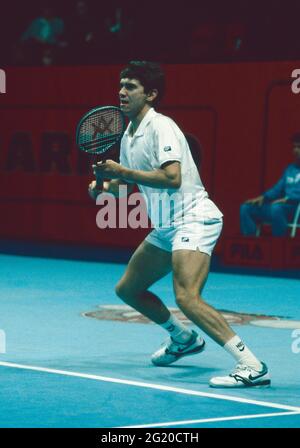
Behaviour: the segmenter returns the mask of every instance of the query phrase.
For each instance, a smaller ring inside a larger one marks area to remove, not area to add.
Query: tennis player
[[[237,364],[232,373],[224,376],[211,378],[209,386],[231,388],[270,385],[270,377],[267,366],[257,358],[234,332],[220,313],[204,301],[201,294],[209,272],[211,255],[222,229],[222,214],[215,204],[210,200],[200,178],[184,135],[172,119],[157,112],[154,108],[162,98],[165,88],[165,78],[161,67],[155,63],[144,61],[132,61],[120,73],[120,108],[130,121],[121,142],[120,163],[110,160],[94,167],[95,180],[89,185],[89,193],[95,199],[101,190],[118,195],[120,185],[125,184],[130,186],[137,184],[146,200],[154,228],[137,249],[130,260],[126,270],[116,287],[116,294],[126,303],[166,330],[170,336],[166,343],[152,355],[152,362],[157,366],[167,366],[184,357],[203,352],[205,345],[204,339],[197,333],[180,322],[156,295],[148,290],[151,285],[172,271],[174,291],[177,305],[188,319],[220,345],[234,358]],[[153,205],[158,194],[162,202],[164,212],[167,208],[170,213],[153,213]],[[173,207],[169,206],[168,200],[173,200]],[[103,178],[112,180],[103,182]]]

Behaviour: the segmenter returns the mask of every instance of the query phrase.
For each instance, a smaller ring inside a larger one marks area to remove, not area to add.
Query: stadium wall
[[[87,194],[87,185],[92,179],[86,159],[75,147],[75,131],[78,120],[87,110],[99,105],[118,104],[119,65],[90,67],[6,68],[6,93],[0,95],[0,202],[1,206],[0,237],[35,240],[133,247],[148,233],[145,229],[121,229],[100,230],[96,225],[96,215],[99,207],[91,202]],[[239,206],[245,199],[255,196],[273,184],[293,157],[289,139],[291,134],[300,130],[300,96],[291,91],[292,71],[300,66],[300,61],[289,62],[194,65],[165,65],[168,85],[166,96],[159,110],[173,118],[186,134],[192,135],[201,145],[201,176],[211,197],[224,213],[224,232],[217,250],[221,248],[222,240],[236,236],[239,232]]]

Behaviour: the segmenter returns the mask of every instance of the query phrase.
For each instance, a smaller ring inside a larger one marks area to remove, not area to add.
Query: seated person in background
[[[265,222],[272,225],[272,236],[286,236],[288,227],[288,222],[292,219],[300,201],[300,132],[292,136],[293,147],[295,158],[295,162],[287,166],[281,177],[275,185],[258,197],[248,200],[240,206],[240,223],[241,233],[246,236],[256,236],[257,224]]]
[[[27,63],[40,64],[44,63],[44,57],[49,59],[49,54],[51,53],[53,59],[54,50],[59,47],[61,38],[64,30],[64,22],[62,18],[56,16],[54,11],[50,3],[44,2],[42,6],[40,15],[33,20],[22,35],[20,39],[20,43],[26,54]],[[43,65],[49,65],[48,63]]]
[[[62,19],[54,15],[54,12],[51,6],[45,3],[41,9],[41,15],[33,20],[28,27],[21,37],[21,41],[30,41],[38,42],[44,44],[58,44],[60,36],[63,32],[64,28],[64,23]]]

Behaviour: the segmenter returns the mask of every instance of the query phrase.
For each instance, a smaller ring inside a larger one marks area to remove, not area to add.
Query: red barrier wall
[[[0,200],[1,207],[0,237],[107,244],[122,246],[135,246],[147,232],[143,230],[99,230],[95,223],[97,208],[87,197],[87,186],[92,176],[84,173],[84,166],[74,142],[76,123],[83,113],[96,105],[117,104],[119,66],[90,67],[12,68],[6,69],[7,93],[0,95]],[[168,84],[167,94],[160,110],[175,119],[184,132],[192,134],[199,140],[203,149],[201,176],[211,197],[226,215],[223,236],[235,236],[239,231],[239,205],[245,199],[259,194],[262,190],[272,185],[292,158],[290,135],[300,129],[300,95],[293,94],[290,87],[292,70],[300,67],[300,62],[272,63],[250,63],[223,65],[170,65],[165,67]],[[48,160],[57,156],[56,162]],[[60,158],[62,151],[67,155]]]

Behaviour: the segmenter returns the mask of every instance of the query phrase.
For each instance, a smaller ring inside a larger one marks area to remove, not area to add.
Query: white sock
[[[224,348],[227,352],[233,356],[238,363],[246,365],[259,371],[261,370],[262,366],[261,362],[260,362],[242,341],[239,336],[236,335],[228,341],[224,346]]]
[[[177,318],[177,317],[171,314],[169,320],[164,323],[159,325],[163,328],[168,331],[174,341],[184,343],[186,342],[190,339],[192,335],[192,331],[181,322]]]

